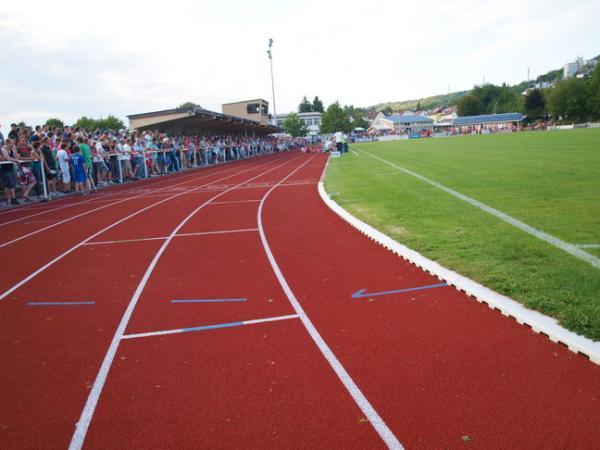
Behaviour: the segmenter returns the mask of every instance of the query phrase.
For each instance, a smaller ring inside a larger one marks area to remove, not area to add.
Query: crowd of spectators
[[[6,139],[0,129],[0,179],[8,206],[19,204],[16,188],[20,190],[23,201],[45,200],[74,192],[83,195],[106,185],[166,174],[186,169],[220,163],[288,149],[298,143],[288,139],[272,137],[252,137],[211,133],[199,134],[167,134],[156,130],[136,131],[88,130],[66,126],[61,128],[36,125],[35,130],[21,129],[13,123]]]

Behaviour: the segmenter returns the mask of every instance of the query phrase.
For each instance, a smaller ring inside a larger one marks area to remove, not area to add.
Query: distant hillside
[[[468,93],[470,91],[461,91],[448,94],[431,96],[425,98],[401,101],[381,103],[368,108],[380,111],[389,107],[395,112],[400,111],[409,110],[413,111],[418,110],[427,110],[442,106],[448,106],[456,104],[457,100]]]
[[[468,90],[464,91],[455,92],[444,95],[439,95],[418,99],[399,101],[381,103],[370,107],[366,109],[380,111],[390,107],[395,112],[409,110],[413,111],[418,110],[430,110],[438,107],[455,106],[458,100],[472,91]],[[525,81],[509,87],[513,93],[519,93],[532,86],[534,82],[548,82],[552,83],[562,79],[564,69],[560,68],[548,72],[539,76],[534,80],[529,81]],[[600,55],[590,59],[600,61]]]

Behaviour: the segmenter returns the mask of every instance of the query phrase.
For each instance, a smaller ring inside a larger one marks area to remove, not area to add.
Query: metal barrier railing
[[[164,149],[137,151],[130,152],[128,160],[134,161],[143,156],[143,162],[138,162],[133,173],[137,175],[139,170],[143,170],[143,178],[148,178],[169,173],[186,171],[235,161],[273,153],[277,150],[275,146],[250,145],[239,147],[234,146],[226,147],[195,148],[191,149],[183,147],[172,149]],[[112,161],[116,162],[117,176],[119,184],[129,181],[124,178],[122,161],[127,159],[120,159],[125,153],[117,151],[105,152],[106,157],[92,153],[92,168],[96,167],[94,159],[100,158],[107,165],[113,179],[113,166]],[[13,164],[15,172],[19,171],[17,166],[38,162],[42,163],[40,180],[35,177],[37,182],[41,184],[43,192],[40,201],[50,201],[48,181],[43,157],[40,159],[19,159],[15,161],[0,161],[1,165]],[[155,160],[154,155],[160,155],[161,165],[159,173],[156,173]],[[56,177],[62,176],[59,163],[57,164]],[[89,176],[97,179],[97,174],[93,168]],[[89,189],[91,184],[86,180]],[[138,168],[140,164],[143,169]],[[18,183],[18,172],[16,177]],[[115,159],[111,159],[114,155]]]

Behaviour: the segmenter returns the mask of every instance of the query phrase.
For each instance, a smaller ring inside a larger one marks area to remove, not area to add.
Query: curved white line
[[[10,224],[48,213],[53,212],[72,207],[96,202],[105,199],[104,201],[113,201],[108,197],[114,197],[119,195],[131,193],[133,191],[140,188],[142,186],[130,186],[126,189],[107,192],[103,192],[99,195],[95,195],[84,201],[76,201],[56,207],[46,202],[45,207],[38,208],[43,210],[30,215],[17,218],[6,222],[0,223],[0,228]],[[153,181],[152,186],[159,185],[172,180],[163,179],[149,178],[148,181]],[[76,200],[76,197],[63,197],[53,200],[54,203],[61,200],[66,199]],[[189,173],[182,176],[182,178],[188,179],[194,176],[194,173]],[[23,211],[17,209],[13,211]],[[206,175],[204,178],[211,175]],[[38,211],[34,209],[33,211]]]
[[[36,276],[44,271],[77,249],[103,233],[116,226],[145,211],[185,194],[186,193],[178,193],[143,208],[113,223],[90,236],[64,252],[33,272],[25,278],[11,287],[0,295],[0,301],[4,299],[14,291],[28,282]],[[258,167],[251,167],[251,168],[217,179],[218,181],[230,178],[237,175],[242,174],[251,170],[254,170]],[[190,191],[200,189],[208,184],[212,183],[216,180],[213,180],[208,183],[195,188],[190,189]],[[271,162],[269,161],[257,166],[261,167]],[[224,171],[217,173],[223,173]]]
[[[286,161],[283,163],[265,171],[241,183],[217,194],[196,208],[174,228],[170,234],[154,256],[136,289],[130,301],[116,330],[93,385],[77,425],[68,450],[78,450],[82,448],[90,424],[94,414],[95,410],[120,343],[123,338],[130,319],[141,295],[160,258],[172,240],[179,231],[193,216],[207,205],[213,200],[222,196],[247,182],[260,177],[267,173],[285,165],[299,157],[295,157]]]
[[[562,327],[556,319],[530,309],[509,297],[500,294],[429,259],[417,252],[396,241],[390,237],[354,216],[329,197],[321,181],[318,189],[322,200],[332,211],[353,227],[385,248],[399,256],[469,295],[474,297],[478,301],[487,304],[490,308],[499,310],[503,315],[514,318],[519,323],[528,325],[536,332],[546,334],[551,341],[558,343],[564,343],[573,353],[581,353],[588,356],[593,363],[600,364],[600,342],[595,342]]]
[[[311,160],[308,160],[267,192],[260,203],[257,216],[260,237],[269,262],[280,284],[292,306],[302,322],[310,336],[355,402],[384,442],[389,448],[398,450],[403,449],[402,445],[377,412],[373,407],[330,348],[326,343],[303,309],[286,280],[274,257],[265,234],[262,218],[262,212],[264,203],[272,191]]]
[[[47,230],[97,211],[135,199],[144,198],[145,192],[137,195],[120,200],[115,201],[107,205],[100,206],[68,218],[59,221],[51,225],[38,229],[14,239],[0,244],[0,248],[3,248],[17,242],[40,233]],[[185,175],[186,180],[178,183],[172,184],[164,188],[157,189],[155,192],[163,191],[192,181],[196,181],[196,179],[188,180],[189,176]],[[208,175],[205,176],[200,178],[201,179],[214,175],[216,174]],[[230,168],[217,173],[225,172],[232,169]],[[193,190],[182,192],[182,194],[188,193]],[[126,193],[127,191],[123,192],[119,192],[117,195]],[[191,176],[193,174],[187,174]],[[82,202],[75,204],[81,204]]]

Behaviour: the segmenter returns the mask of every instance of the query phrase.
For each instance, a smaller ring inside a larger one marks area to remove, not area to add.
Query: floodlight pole
[[[269,38],[269,47],[267,51],[268,57],[270,61],[271,78],[272,84],[272,94],[273,102],[274,122],[275,126],[277,126],[277,116],[276,109],[275,96],[274,81],[273,70],[272,55],[272,51],[273,39]]]

